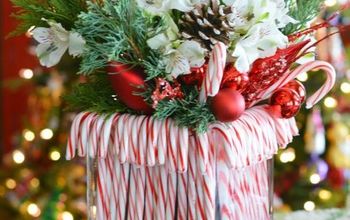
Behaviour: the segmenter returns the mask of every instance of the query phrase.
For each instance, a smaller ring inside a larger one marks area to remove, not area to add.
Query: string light
[[[17,150],[15,150],[12,155],[13,161],[17,164],[22,164],[25,160],[25,156],[21,151]]]
[[[8,189],[15,189],[17,184],[15,180],[10,178],[6,180],[5,184]]]
[[[41,213],[41,211],[39,207],[34,203],[32,203],[28,205],[27,210],[28,214],[34,217],[39,217]]]
[[[50,140],[53,136],[53,131],[51,129],[47,128],[43,129],[40,133],[40,137],[45,140]]]
[[[70,212],[66,211],[62,213],[62,220],[74,220],[74,217],[73,216]]]
[[[26,69],[21,69],[19,72],[19,76],[22,78],[26,79],[30,79],[33,78],[34,74],[33,70],[25,68]]]
[[[37,178],[33,178],[30,182],[31,187],[35,188],[39,187],[40,183],[39,179]]]
[[[302,82],[306,82],[308,79],[308,75],[305,71],[305,73],[302,73],[297,76],[297,79]]]
[[[35,136],[34,132],[27,129],[26,128],[23,132],[23,136],[25,140],[30,142],[34,140],[35,138]]]
[[[315,208],[315,203],[311,201],[308,201],[304,203],[304,209],[307,211],[313,211]]]
[[[325,200],[329,200],[331,198],[332,194],[329,190],[322,189],[321,191],[320,189],[318,196],[319,194],[320,199]]]
[[[59,153],[57,150],[55,150],[51,152],[50,155],[50,159],[54,161],[58,161],[61,157],[60,151]]]
[[[324,105],[328,108],[335,108],[337,105],[338,104],[336,99],[332,97],[327,97],[324,101]]]
[[[350,93],[350,83],[346,82],[344,82],[340,85],[342,86],[340,87],[342,92],[348,94]]]
[[[325,4],[326,7],[333,7],[335,4],[336,6],[337,0],[325,0],[324,4]]]
[[[312,174],[309,179],[312,184],[316,184],[320,183],[321,179],[320,175],[316,173],[314,174]]]
[[[288,148],[288,149],[281,153],[279,158],[282,163],[294,162],[293,161],[295,160],[296,156],[294,148]]]

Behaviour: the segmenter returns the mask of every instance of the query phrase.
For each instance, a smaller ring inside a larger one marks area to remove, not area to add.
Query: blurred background
[[[85,173],[84,160],[65,161],[65,147],[71,121],[75,114],[67,110],[61,98],[75,83],[85,80],[76,75],[77,60],[72,60],[68,57],[63,59],[60,65],[51,69],[41,68],[34,54],[35,43],[29,36],[6,38],[7,34],[13,30],[16,24],[14,19],[9,15],[14,11],[9,0],[1,1],[0,14],[0,123],[0,219],[56,219],[63,220],[86,219],[85,190]],[[294,210],[312,211],[316,209],[328,209],[333,208],[350,209],[350,10],[342,12],[333,22],[335,26],[341,26],[343,30],[340,34],[336,34],[319,44],[316,52],[319,59],[330,62],[337,68],[338,80],[333,92],[311,111],[302,110],[297,118],[300,135],[286,150],[282,150],[275,158],[275,208],[277,212],[290,212]],[[317,90],[326,77],[318,71],[302,75],[298,79],[303,82],[309,92]],[[316,23],[321,21],[345,4],[347,0],[325,0],[326,5]],[[315,35],[319,39],[336,30],[338,28],[320,29]]]

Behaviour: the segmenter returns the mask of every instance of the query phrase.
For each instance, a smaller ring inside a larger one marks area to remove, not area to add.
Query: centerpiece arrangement
[[[11,0],[22,9],[15,15],[23,21],[18,31],[30,29],[30,33],[38,43],[36,51],[41,64],[47,67],[55,66],[66,52],[81,60],[79,73],[86,76],[87,82],[76,86],[73,92],[65,97],[70,106],[81,111],[74,120],[67,149],[67,159],[73,158],[76,153],[93,159],[95,166],[89,195],[91,211],[90,219],[270,219],[269,200],[268,160],[277,152],[279,146],[286,146],[298,132],[294,118],[304,102],[309,109],[332,89],[335,79],[335,72],[331,65],[322,61],[315,61],[313,49],[317,43],[311,38],[315,29],[329,26],[328,21],[312,27],[308,25],[318,14],[321,0],[176,0],[97,0],[93,1],[75,0]],[[315,69],[324,70],[327,75],[326,83],[307,100],[304,85],[294,79],[297,75]]]

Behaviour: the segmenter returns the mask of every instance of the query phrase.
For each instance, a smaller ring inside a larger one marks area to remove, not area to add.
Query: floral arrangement
[[[108,114],[117,112],[137,114],[151,114],[160,119],[173,118],[179,126],[187,126],[198,132],[205,132],[209,124],[215,121],[230,122],[240,117],[245,110],[268,98],[269,107],[278,117],[289,118],[295,116],[305,99],[305,89],[302,84],[294,80],[284,81],[283,86],[279,87],[275,84],[288,76],[297,66],[313,59],[311,34],[317,28],[327,26],[328,22],[309,28],[309,23],[318,15],[322,0],[170,0],[42,0],[11,0],[20,10],[14,15],[22,22],[15,34],[29,30],[33,37],[38,43],[36,52],[41,64],[47,67],[54,67],[66,53],[81,60],[79,74],[87,75],[87,82],[76,86],[73,92],[64,97],[74,109]]]

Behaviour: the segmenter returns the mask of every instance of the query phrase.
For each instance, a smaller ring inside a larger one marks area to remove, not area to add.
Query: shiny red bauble
[[[237,91],[233,89],[229,88],[225,88],[225,89],[220,90],[218,94],[214,97],[212,98],[211,103],[211,109],[217,120],[221,121],[222,122],[230,122],[234,121],[240,117],[243,113],[245,110],[245,101],[243,96]]]
[[[296,80],[293,80],[291,81],[282,87],[285,88],[291,89],[293,90],[299,95],[301,103],[305,103],[304,102],[306,98],[306,90],[303,84],[300,82]]]
[[[179,81],[182,82],[187,85],[195,85],[199,88],[201,87],[205,76],[207,71],[208,64],[206,63],[199,67],[195,67],[191,68],[191,73],[189,74],[179,76]]]
[[[278,90],[271,96],[270,100],[270,104],[271,108],[270,108],[276,116],[283,118],[290,118],[295,116],[299,111],[301,107],[301,99],[298,94],[294,90],[287,88],[282,88]]]
[[[148,105],[142,97],[136,94],[144,92],[145,82],[145,74],[143,68],[133,67],[129,65],[113,62],[108,67],[108,72],[109,76],[112,86],[115,91],[118,98],[127,106],[132,109],[136,111],[142,112],[146,114],[149,114],[153,112],[153,110],[150,105]]]
[[[245,89],[249,82],[249,79],[248,74],[242,73],[241,73],[235,68],[233,64],[229,64],[225,67],[224,71],[223,80],[222,78],[221,88],[231,88],[238,91],[242,91]]]

